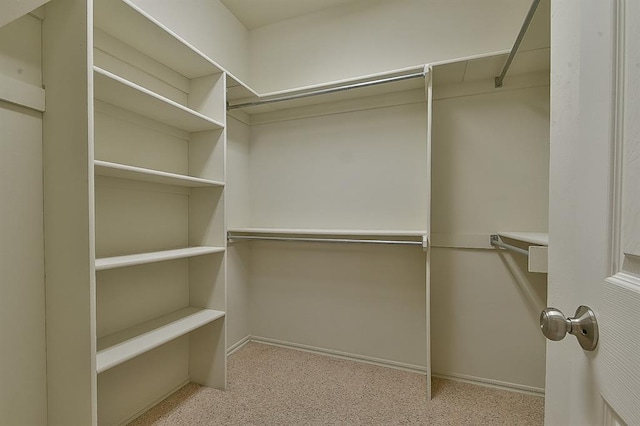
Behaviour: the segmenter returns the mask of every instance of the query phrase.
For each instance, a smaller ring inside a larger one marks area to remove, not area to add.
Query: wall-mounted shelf
[[[155,183],[188,187],[224,186],[224,183],[216,181],[188,176],[132,166],[104,161],[94,160],[95,175],[115,177],[125,179]]]
[[[97,373],[101,373],[172,340],[184,335],[198,328],[225,316],[225,312],[208,309],[200,309],[189,307],[102,338],[98,340],[97,345],[96,367]]]
[[[227,100],[232,101],[237,101],[241,99],[248,99],[255,98],[259,96],[256,92],[240,80],[235,78],[227,73],[226,76],[226,80]]]
[[[219,129],[225,127],[222,123],[212,119],[196,111],[190,109],[174,101],[153,92],[145,88],[98,67],[94,66],[94,90],[95,98],[105,102],[139,114],[155,120],[189,132]]]
[[[222,252],[226,249],[222,247],[189,247],[185,248],[145,253],[101,258],[95,259],[95,267],[96,271],[112,269],[151,263],[192,257]]]
[[[346,101],[380,95],[398,93],[418,89],[425,90],[424,67],[411,69],[403,70],[390,73],[373,75],[361,78],[334,82],[328,84],[305,87],[291,90],[270,93],[247,97],[249,88],[238,89],[228,93],[228,108],[232,111],[236,109],[250,115],[310,106],[333,102]],[[286,99],[271,103],[275,99]],[[244,105],[240,109],[238,105]]]
[[[98,28],[148,56],[176,71],[190,79],[221,72],[221,68],[201,52],[172,31],[128,0],[96,0],[94,4],[94,25]]]
[[[548,233],[522,232],[498,232],[497,234],[502,237],[524,242],[542,246],[548,246]]]
[[[491,245],[497,247],[526,255],[528,258],[528,268],[529,272],[548,273],[548,233],[518,232],[499,232],[491,237]],[[520,243],[529,244],[528,249],[521,248],[510,244],[506,244],[502,242],[501,237],[503,237]]]

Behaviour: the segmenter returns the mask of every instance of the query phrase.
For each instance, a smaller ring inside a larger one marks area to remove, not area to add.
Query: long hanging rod
[[[423,242],[415,241],[389,240],[378,240],[356,239],[319,238],[283,237],[256,236],[254,235],[232,235],[228,234],[228,240],[256,240],[275,241],[298,242],[311,242],[334,243],[347,243],[370,244],[404,245],[418,245],[422,246]]]
[[[501,248],[515,252],[524,255],[528,257],[529,255],[529,251],[503,242],[498,235],[490,235],[490,243],[492,246]]]
[[[278,102],[303,98],[312,96],[335,93],[354,89],[400,81],[422,77],[423,79],[425,77],[425,73],[421,71],[421,72],[399,76],[364,82],[330,88],[313,91],[260,100],[231,105],[227,105],[227,110],[230,110],[247,107],[256,106]]]
[[[535,14],[537,8],[541,0],[533,0],[532,4],[523,23],[519,33],[510,53],[503,67],[502,71],[499,76],[495,77],[495,87],[499,88],[503,86],[503,81],[519,48],[522,41]]]

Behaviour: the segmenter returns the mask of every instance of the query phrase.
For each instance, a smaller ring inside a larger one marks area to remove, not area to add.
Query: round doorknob
[[[570,332],[571,324],[569,320],[565,318],[564,314],[556,308],[548,307],[541,312],[540,319],[540,325],[542,332],[547,339],[554,341],[559,341],[563,339],[568,332]]]
[[[598,340],[598,328],[595,315],[589,307],[585,306],[579,306],[573,318],[566,318],[560,310],[550,307],[543,310],[540,316],[540,326],[543,334],[549,339],[554,341],[558,341],[563,339],[567,333],[575,335],[579,343],[584,350],[592,351],[596,348]]]

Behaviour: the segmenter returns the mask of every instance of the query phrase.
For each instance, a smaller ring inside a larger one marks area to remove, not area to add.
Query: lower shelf
[[[192,331],[225,316],[225,312],[216,310],[188,307],[111,335],[98,339],[97,346],[96,369],[98,374],[118,365]]]

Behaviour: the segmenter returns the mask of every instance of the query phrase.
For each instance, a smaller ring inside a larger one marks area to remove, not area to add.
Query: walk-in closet
[[[25,388],[12,399],[2,398],[0,424],[125,425],[190,383],[228,392],[228,359],[258,347],[285,348],[320,356],[381,367],[424,379],[419,396],[426,405],[437,395],[431,379],[493,388],[543,400],[545,385],[545,342],[537,320],[546,303],[549,190],[550,64],[550,1],[326,0],[302,4],[292,1],[269,7],[239,0],[35,0],[0,4],[0,100],[2,187],[2,228],[3,278],[25,284],[2,287],[3,343],[18,348],[1,363],[3,383]]]

